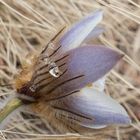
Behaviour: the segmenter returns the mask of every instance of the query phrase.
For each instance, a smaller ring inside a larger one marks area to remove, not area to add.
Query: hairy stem
[[[11,113],[16,109],[22,105],[23,103],[21,100],[17,98],[14,98],[10,100],[5,106],[5,107],[0,110],[0,123]]]

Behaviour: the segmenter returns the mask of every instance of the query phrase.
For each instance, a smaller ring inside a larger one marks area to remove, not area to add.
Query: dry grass
[[[133,121],[132,126],[122,127],[115,127],[110,130],[96,132],[91,138],[87,137],[69,134],[60,136],[54,135],[49,135],[50,132],[47,129],[47,123],[42,119],[37,116],[36,117],[27,111],[21,114],[16,113],[16,118],[12,117],[8,127],[4,130],[0,131],[0,139],[10,139],[16,140],[23,139],[29,140],[58,139],[97,139],[112,140],[140,140],[140,67],[140,18],[140,0],[67,0],[0,0],[0,84],[3,85],[12,83],[15,75],[17,74],[22,62],[26,60],[26,54],[35,52],[37,49],[46,45],[48,40],[53,36],[62,25],[70,25],[88,13],[97,9],[103,9],[104,13],[104,19],[102,22],[107,31],[100,37],[100,41],[110,47],[113,47],[118,49],[126,54],[125,58],[119,64],[114,71],[111,72],[107,80],[107,86],[106,91],[119,101],[127,110]],[[2,104],[9,94],[13,94],[15,91],[9,87],[1,86],[0,89],[0,95],[2,99],[0,104],[2,108]]]

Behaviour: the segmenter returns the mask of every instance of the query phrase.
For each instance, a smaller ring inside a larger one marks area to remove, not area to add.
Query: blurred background
[[[10,85],[14,80],[16,75],[21,67],[21,64],[28,59],[26,56],[33,53],[40,48],[44,47],[51,38],[61,27],[66,25],[68,27],[89,13],[97,9],[102,9],[104,12],[104,18],[101,24],[105,29],[105,32],[100,36],[98,41],[100,44],[104,44],[109,47],[115,48],[126,54],[121,62],[110,73],[106,83],[106,92],[121,103],[125,107],[132,119],[132,124],[129,126],[114,126],[110,131],[99,131],[91,137],[87,137],[69,134],[58,136],[51,136],[47,130],[47,125],[44,119],[34,115],[27,111],[21,113],[17,113],[16,117],[12,117],[10,122],[5,130],[0,131],[0,139],[11,139],[15,140],[24,139],[38,140],[49,139],[100,139],[99,136],[103,136],[102,139],[106,140],[140,140],[140,0],[0,0],[0,85]],[[7,97],[15,92],[15,90],[9,86],[0,86],[0,93],[1,99],[0,104],[0,108],[2,108]]]

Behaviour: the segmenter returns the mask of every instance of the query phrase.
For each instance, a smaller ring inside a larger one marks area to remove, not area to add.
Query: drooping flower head
[[[104,93],[104,82],[105,76],[122,57],[123,55],[109,48],[102,45],[98,45],[86,44],[86,41],[92,39],[96,37],[102,32],[102,28],[98,27],[97,25],[102,19],[103,11],[97,11],[94,13],[92,13],[76,24],[69,30],[64,33],[64,29],[60,30],[60,31],[48,44],[42,51],[37,59],[33,68],[33,73],[30,80],[18,89],[19,94],[25,96],[32,97],[35,101],[42,102],[46,102],[46,107],[51,108],[51,116],[48,112],[48,117],[56,118],[73,128],[76,126],[79,126],[87,128],[101,128],[108,125],[113,124],[129,124],[130,120],[128,115],[124,108],[117,102],[109,96]],[[92,86],[87,86],[90,84]]]

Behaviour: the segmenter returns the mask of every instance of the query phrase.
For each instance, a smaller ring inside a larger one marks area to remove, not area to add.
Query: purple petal
[[[81,47],[74,50],[70,52],[70,58],[67,63],[68,63],[68,67],[69,75],[77,75],[82,74],[86,76],[86,81],[88,78],[88,82],[90,83],[96,81],[107,73],[120,59],[123,55],[111,49],[104,46],[99,46],[87,45],[82,47]]]
[[[58,51],[63,52],[65,52],[75,48],[79,46],[90,33],[94,34],[94,29],[97,24],[102,20],[103,12],[99,10],[95,12],[86,17],[82,20],[73,26],[69,31],[65,33],[63,37],[61,38],[60,43],[62,46],[60,50]],[[97,29],[95,34],[96,35],[97,33]]]
[[[56,105],[58,110],[62,111],[62,110],[67,114],[68,118],[73,114],[78,117],[81,116],[81,120],[79,117],[79,121],[74,123],[78,123],[83,126],[91,128],[97,127],[102,127],[106,125],[115,124],[130,124],[131,121],[127,113],[123,107],[117,102],[110,97],[104,94],[102,94],[96,90],[94,90],[89,88],[85,88],[75,94],[74,94],[61,99],[53,104],[54,108]],[[63,112],[58,112],[61,114]]]
[[[88,84],[96,81],[106,74],[118,61],[122,56],[122,55],[115,51],[109,48],[102,46],[94,46],[90,45],[92,46],[85,46],[77,48],[65,54],[66,56],[69,55],[67,59],[66,60],[60,59],[64,57],[63,56],[57,60],[57,67],[58,65],[61,72],[62,70],[62,76],[58,77],[59,78],[54,78],[51,80],[46,79],[46,80],[40,83],[39,84],[39,88],[38,93],[44,93],[44,96],[49,99],[51,98],[55,98],[69,94],[76,90],[78,90],[84,87]],[[45,75],[42,75],[42,79],[45,78]],[[46,69],[42,70],[45,71],[45,70]]]

